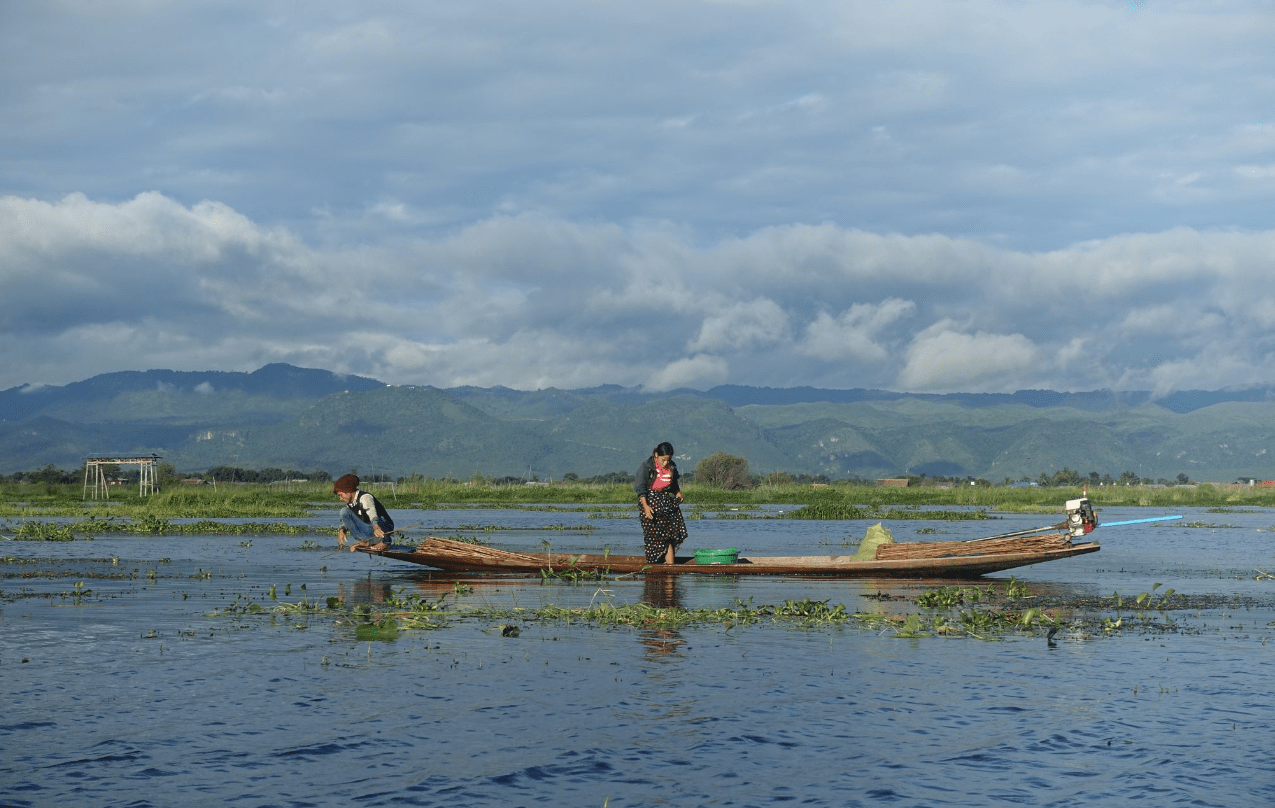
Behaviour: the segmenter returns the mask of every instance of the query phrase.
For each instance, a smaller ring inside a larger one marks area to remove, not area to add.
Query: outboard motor
[[[1066,509],[1067,519],[1065,524],[1072,538],[1082,537],[1092,532],[1099,525],[1090,500],[1086,498],[1066,501]]]

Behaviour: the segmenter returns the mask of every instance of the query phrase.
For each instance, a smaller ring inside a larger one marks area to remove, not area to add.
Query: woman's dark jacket
[[[640,467],[635,475],[634,489],[639,498],[647,495],[651,485],[656,479],[656,470],[653,457],[647,457]],[[671,484],[663,490],[670,495],[675,495],[680,492],[679,477],[679,472],[675,463],[670,458],[669,467],[671,474]]]

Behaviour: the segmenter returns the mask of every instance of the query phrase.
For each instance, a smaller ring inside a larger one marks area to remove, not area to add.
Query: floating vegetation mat
[[[839,503],[817,503],[778,515],[772,518],[834,520],[924,520],[947,521],[979,521],[991,519],[985,509],[966,511],[903,509],[862,508],[854,505]]]
[[[0,527],[0,535],[16,541],[91,541],[93,534],[182,535],[303,535],[325,532],[335,533],[335,529],[320,531],[311,526],[286,524],[281,522],[262,523],[258,522],[229,523],[207,520],[185,523],[174,523],[167,519],[148,516],[131,519],[111,517],[104,519],[90,518],[68,523],[58,523],[39,520],[25,520],[15,525],[10,523]]]
[[[289,600],[290,588],[281,596],[274,585],[262,602],[237,595],[233,603],[205,615],[210,619],[255,617],[322,618],[353,630],[358,640],[390,641],[408,632],[452,628],[477,622],[483,630],[515,638],[528,626],[553,624],[582,625],[613,629],[683,629],[715,626],[732,632],[763,625],[799,630],[852,630],[899,638],[959,638],[983,640],[1042,637],[1052,643],[1059,638],[1086,639],[1132,632],[1161,633],[1203,633],[1213,618],[1215,628],[1222,627],[1228,615],[1275,605],[1269,602],[1211,596],[1185,597],[1155,583],[1146,593],[1098,598],[1037,598],[1013,578],[1004,586],[940,586],[911,599],[886,595],[866,598],[883,608],[869,612],[849,610],[845,605],[807,598],[768,605],[737,598],[732,606],[713,609],[654,606],[646,603],[615,603],[602,590],[585,606],[494,607],[469,600],[474,588],[457,581],[454,591],[433,597],[403,590],[391,591],[381,603],[350,605],[340,596],[309,598],[300,586],[301,599]]]

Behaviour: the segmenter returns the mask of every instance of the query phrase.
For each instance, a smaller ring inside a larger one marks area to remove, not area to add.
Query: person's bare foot
[[[370,550],[379,552],[388,549],[389,545],[386,541],[381,541],[376,544],[369,546]]]

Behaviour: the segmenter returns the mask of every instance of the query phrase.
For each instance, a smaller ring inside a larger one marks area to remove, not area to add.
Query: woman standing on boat
[[[652,451],[652,456],[645,459],[635,475],[634,489],[638,495],[646,558],[651,563],[674,563],[675,551],[687,537],[687,530],[679,507],[683,499],[679,484],[679,472],[672,458],[674,450],[670,443],[662,442]]]

